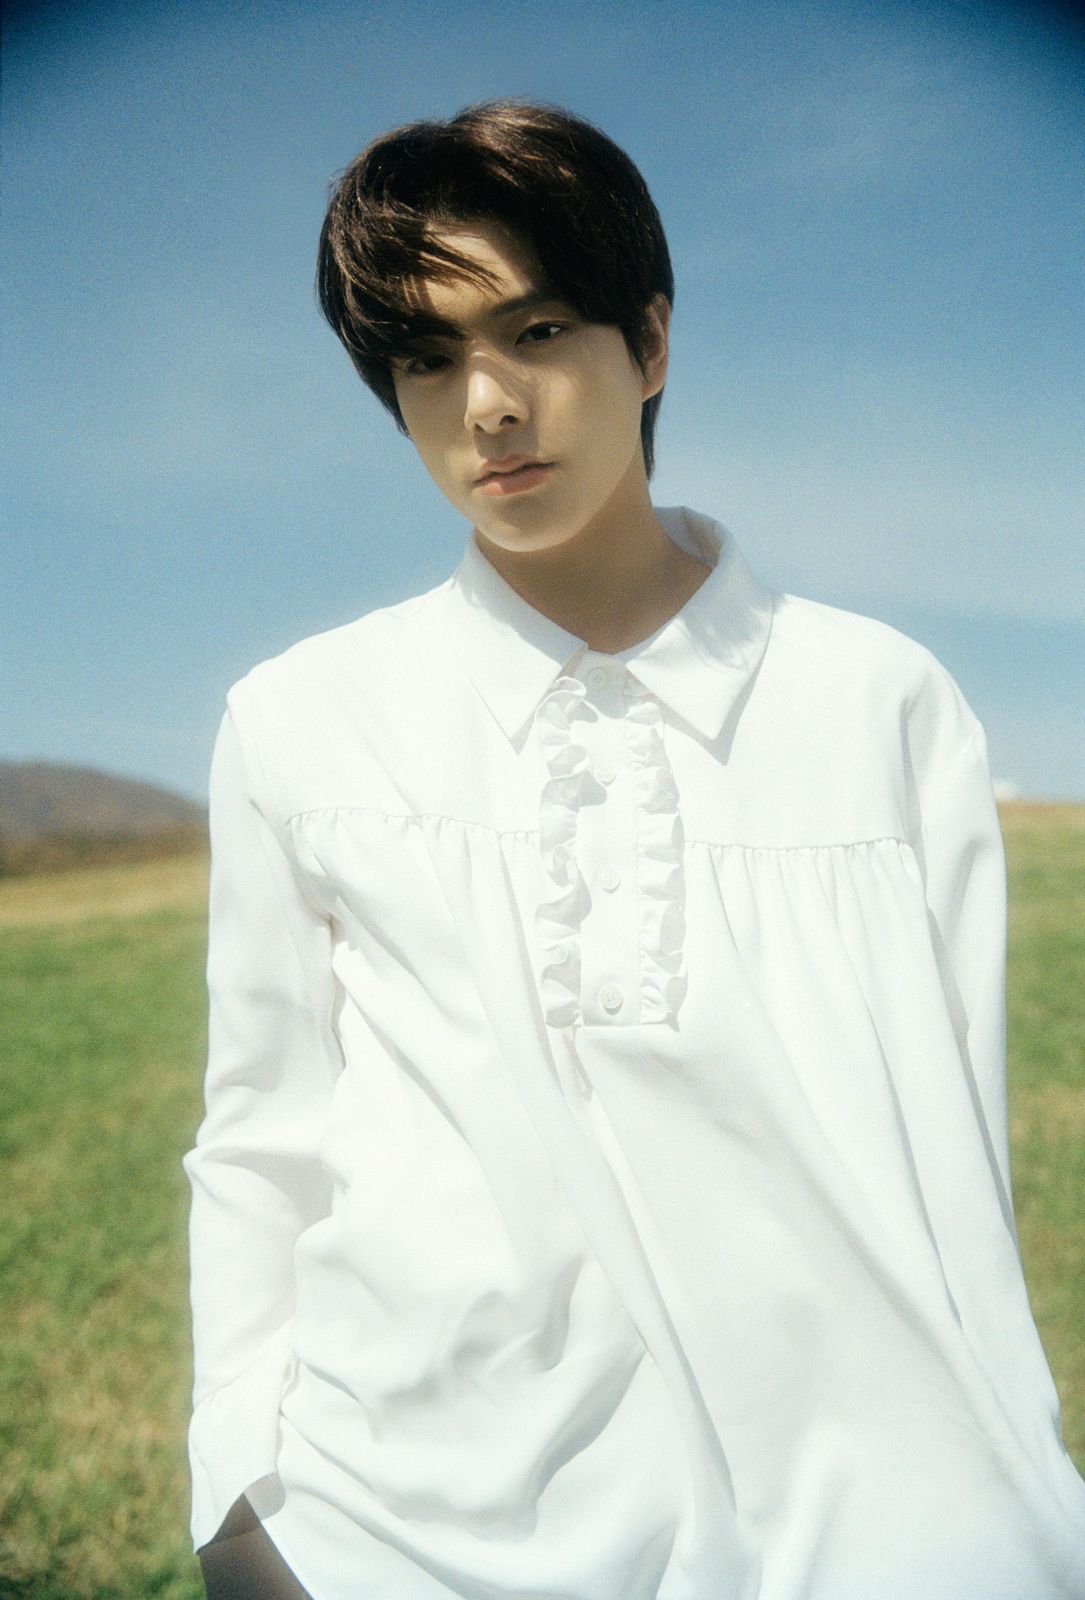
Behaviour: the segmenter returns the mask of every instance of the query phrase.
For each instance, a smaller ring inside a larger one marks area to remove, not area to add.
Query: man
[[[1066,1600],[1085,1591],[1085,1489],[1061,1448],[1054,1392],[1024,1294],[1010,1202],[1002,1049],[1003,874],[981,730],[951,680],[924,650],[879,624],[762,589],[719,524],[689,511],[653,508],[648,489],[674,288],[660,217],[631,161],[595,128],[556,109],[500,102],[379,138],[339,179],[320,240],[321,305],[361,372],[472,530],[449,581],[267,661],[231,690],[212,771],[211,1028],[206,1117],[190,1156],[196,1379],[193,1528],[211,1595],[608,1600]]]

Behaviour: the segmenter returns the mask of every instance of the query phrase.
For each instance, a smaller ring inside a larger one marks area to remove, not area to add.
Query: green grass
[[[0,1593],[8,1600],[109,1600],[139,1596],[192,1600],[203,1592],[186,1540],[183,1437],[190,1380],[184,1270],[185,1183],[179,1165],[199,1112],[199,1064],[204,1029],[202,912],[166,909],[136,918],[40,929],[6,929],[0,942],[1,1006],[7,1032],[0,1126],[4,1165],[0,1215],[0,1281],[5,1286],[0,1384],[0,1530]]]
[[[1063,1404],[1063,1437],[1080,1470],[1085,1471],[1085,807],[1036,808],[1007,807],[1002,818],[1009,870],[1010,956],[1008,975],[1008,1050],[1010,1066],[1010,1121],[1016,1213],[1032,1306]]]
[[[184,1439],[190,1378],[184,1251],[187,1190],[179,1164],[200,1115],[200,1064],[204,1046],[204,863],[197,861],[85,872],[0,885],[0,1026],[4,1031],[0,1110],[0,1274],[4,1299],[0,1320],[0,1600],[198,1600],[203,1591],[186,1537],[188,1491]],[[1085,1467],[1085,1060],[1080,979],[1085,968],[1085,808],[1013,808],[1003,815],[1011,872],[1010,1055],[1015,1197],[1032,1302],[1063,1401],[1065,1435],[1079,1466]]]

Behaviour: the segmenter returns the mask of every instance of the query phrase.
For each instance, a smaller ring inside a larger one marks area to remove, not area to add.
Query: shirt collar
[[[651,636],[614,656],[652,693],[707,740],[717,738],[728,715],[760,661],[768,641],[774,599],[749,570],[728,531],[709,518],[681,507],[654,510],[671,539],[713,567],[708,577],[686,604]],[[555,679],[588,649],[586,643],[532,607],[502,577],[483,554],[472,529],[462,561],[447,586],[451,643],[466,673],[509,739],[516,742]]]

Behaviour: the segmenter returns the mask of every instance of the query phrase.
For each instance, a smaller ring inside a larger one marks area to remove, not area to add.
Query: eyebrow
[[[486,316],[494,318],[508,318],[538,306],[558,303],[566,304],[565,297],[552,286],[542,286],[524,294],[501,301],[488,309]],[[427,315],[419,319],[424,325],[411,340],[442,337],[462,340],[465,336],[464,330],[457,325],[440,318]]]
[[[544,286],[517,297],[500,302],[492,309],[492,316],[509,316],[540,305],[557,302],[564,303],[564,299],[552,286]]]

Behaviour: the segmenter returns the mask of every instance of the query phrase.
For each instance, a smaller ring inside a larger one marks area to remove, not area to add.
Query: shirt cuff
[[[230,1382],[207,1395],[194,1409],[188,1436],[192,1483],[192,1508],[191,1527],[194,1549],[199,1549],[214,1537],[231,1506],[252,1483],[275,1473],[279,1442],[279,1417],[281,1394],[292,1359],[287,1327],[281,1329],[247,1368]]]

